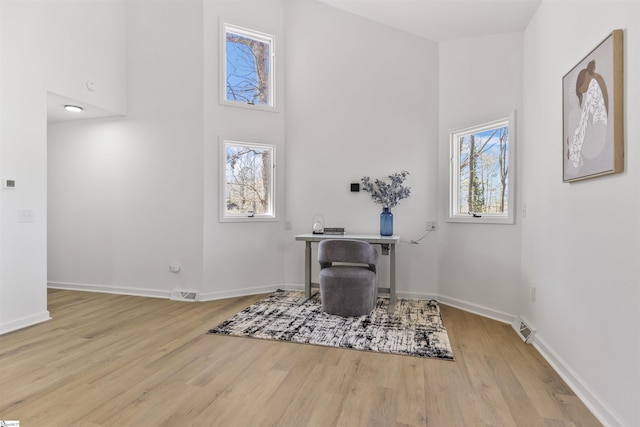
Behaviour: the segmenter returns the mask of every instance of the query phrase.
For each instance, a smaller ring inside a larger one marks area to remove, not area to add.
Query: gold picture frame
[[[623,30],[617,29],[610,34],[563,77],[563,182],[573,182],[624,171],[623,82]]]

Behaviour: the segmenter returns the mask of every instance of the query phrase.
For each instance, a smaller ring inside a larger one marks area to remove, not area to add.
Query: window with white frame
[[[225,140],[220,143],[221,173],[220,179],[221,185],[220,218],[221,222],[275,220],[275,146],[267,144],[242,142]]]
[[[221,61],[221,81],[220,100],[223,104],[262,109],[275,109],[275,36],[221,21],[221,50],[223,57]]]
[[[449,221],[456,222],[514,224],[515,205],[515,127],[515,112],[510,117],[454,131],[450,135],[451,153],[450,176],[450,200]]]

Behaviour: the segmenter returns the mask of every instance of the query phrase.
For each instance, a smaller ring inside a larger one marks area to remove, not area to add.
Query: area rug
[[[319,292],[303,303],[299,302],[305,298],[302,292],[278,290],[230,318],[207,332],[216,334],[293,342],[412,356],[454,360],[448,335],[444,326],[437,301],[433,300],[411,300],[398,298],[395,313],[388,314],[389,298],[379,297],[375,308],[371,314],[366,316],[346,318],[328,314],[322,310]]]

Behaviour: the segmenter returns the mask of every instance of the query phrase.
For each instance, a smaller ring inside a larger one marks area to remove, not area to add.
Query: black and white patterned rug
[[[378,298],[377,306],[370,315],[358,317],[345,318],[328,314],[322,310],[319,293],[304,303],[299,304],[305,295],[301,292],[278,290],[212,329],[207,333],[284,341],[396,354],[454,360],[453,354],[437,301],[433,300],[418,300],[398,299],[395,312],[390,314],[386,311],[389,303],[388,298]]]

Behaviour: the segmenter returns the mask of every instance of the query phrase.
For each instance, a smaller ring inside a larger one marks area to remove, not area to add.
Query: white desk
[[[305,241],[305,298],[310,298],[312,285],[319,286],[311,281],[312,269],[312,256],[311,243],[329,239],[348,239],[364,241],[373,244],[377,244],[381,246],[383,255],[389,255],[390,265],[390,288],[379,288],[378,291],[384,293],[388,293],[390,298],[389,311],[391,313],[395,311],[396,297],[396,265],[395,246],[400,240],[400,236],[386,236],[358,234],[331,235],[317,234],[304,234],[296,236],[296,241]]]

